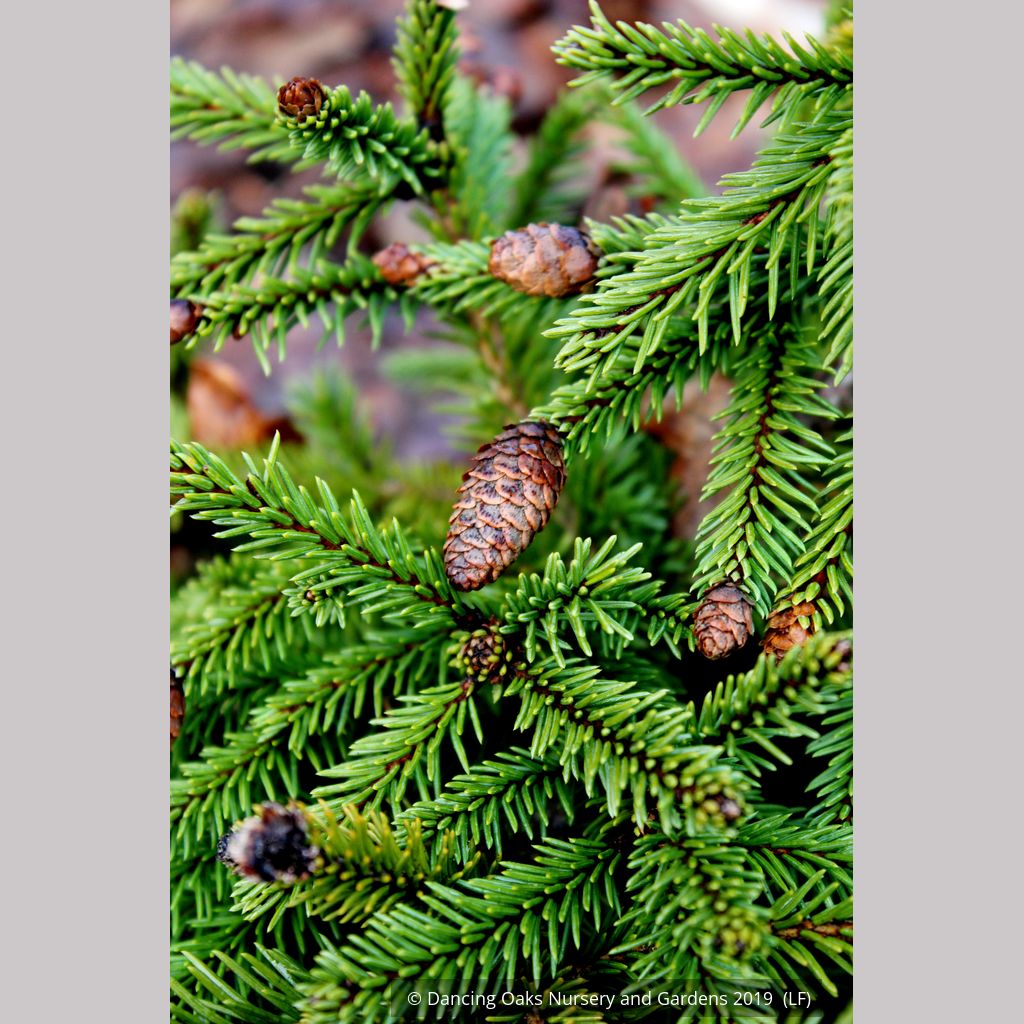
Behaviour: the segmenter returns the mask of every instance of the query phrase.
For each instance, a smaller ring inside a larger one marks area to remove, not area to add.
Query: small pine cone
[[[804,644],[813,632],[813,623],[809,630],[800,624],[799,618],[813,616],[816,607],[810,602],[802,602],[791,607],[773,612],[767,620],[762,646],[765,653],[774,655],[780,661],[791,648]]]
[[[203,312],[202,307],[185,299],[170,300],[170,345],[176,344],[195,331]]]
[[[301,810],[271,802],[260,805],[257,815],[244,820],[230,833],[222,837],[218,843],[217,858],[247,878],[291,883],[308,876],[312,871],[320,851],[309,843],[307,820]]]
[[[384,280],[391,285],[398,287],[411,285],[420,276],[436,264],[436,262],[421,254],[410,251],[404,243],[396,242],[379,251],[372,257],[372,261],[378,268]]]
[[[185,700],[183,688],[172,667],[170,671],[170,716],[169,720],[170,726],[170,746],[172,747],[180,732],[185,712]]]
[[[505,640],[499,632],[497,621],[493,621],[485,627],[475,630],[461,647],[459,654],[465,674],[474,682],[484,682],[499,683],[505,674],[508,650]]]
[[[750,604],[743,592],[730,582],[723,582],[710,589],[695,614],[694,633],[698,649],[703,656],[711,660],[717,660],[728,656],[745,645],[753,631],[753,625]]]
[[[480,448],[459,489],[460,498],[454,506],[443,551],[446,574],[456,588],[465,591],[475,590],[495,580],[524,551],[547,522],[565,483],[562,443],[557,431],[550,423],[525,421],[505,428],[494,440]]]
[[[742,813],[741,807],[737,801],[719,793],[713,800],[717,806],[719,812],[727,824],[732,824],[740,818]]]
[[[318,80],[304,77],[295,77],[279,88],[277,96],[279,111],[301,123],[308,117],[317,117],[327,96],[323,86]]]
[[[492,243],[488,269],[492,275],[527,295],[557,297],[578,292],[591,281],[597,268],[600,252],[587,235],[572,227],[545,223],[531,224],[527,228],[509,231]]]

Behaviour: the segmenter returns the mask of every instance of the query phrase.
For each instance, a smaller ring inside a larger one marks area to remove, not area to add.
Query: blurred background
[[[360,410],[400,459],[422,463],[465,460],[446,428],[451,418],[388,378],[381,360],[390,350],[431,345],[432,319],[425,311],[408,333],[396,315],[386,323],[380,350],[374,351],[357,317],[351,320],[344,348],[319,348],[319,323],[290,333],[287,360],[265,377],[247,339],[227,345],[215,356],[199,347],[180,378],[175,431],[216,448],[263,447],[275,429],[289,429],[284,399],[290,384],[320,364],[340,364],[357,389]],[[396,100],[390,54],[404,0],[171,0],[171,52],[214,69],[224,65],[277,82],[301,75],[368,91],[375,100]],[[463,71],[511,100],[516,132],[530,134],[571,75],[555,63],[549,47],[573,25],[589,23],[587,0],[472,0],[459,15]],[[182,140],[171,144],[171,202],[182,214],[199,195],[212,197],[216,228],[227,229],[238,216],[259,214],[276,196],[300,196],[304,186],[320,179],[316,169],[298,173],[268,165],[248,166],[243,151],[223,152]],[[602,0],[602,8],[611,19],[659,21],[679,19],[710,29],[714,23],[776,34],[821,34],[826,0]],[[701,109],[685,106],[659,112],[655,117],[711,192],[724,173],[746,168],[763,139],[762,130],[751,124],[735,141],[729,138],[744,98],[736,95],[698,140],[692,137]],[[706,394],[688,394],[682,410],[651,429],[676,456],[673,470],[683,496],[698,494],[706,473],[708,449],[714,427],[708,419],[725,401],[728,384],[718,379]],[[627,212],[640,212],[611,168],[615,158],[614,136],[606,125],[594,124],[587,130],[594,157],[588,165],[587,201],[581,213],[601,220]],[[406,203],[396,203],[389,214],[370,230],[360,246],[368,253],[393,241],[419,241],[423,233],[410,221]],[[684,503],[676,523],[677,535],[690,536],[704,509],[695,499]]]

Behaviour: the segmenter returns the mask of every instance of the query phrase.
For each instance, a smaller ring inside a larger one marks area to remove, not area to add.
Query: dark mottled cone
[[[484,682],[499,683],[505,675],[508,667],[508,649],[505,639],[498,631],[498,622],[493,620],[486,626],[474,631],[461,647],[459,654],[463,668],[468,678],[474,682]]]
[[[173,669],[170,669],[170,730],[170,743],[172,747],[180,732],[185,712],[185,700],[183,688]]]
[[[310,875],[320,851],[309,843],[308,827],[304,814],[296,808],[286,808],[276,803],[264,803],[258,809],[258,814],[243,821],[229,834],[220,839],[217,849],[218,859],[232,867],[242,876],[265,881],[293,882]]]
[[[762,646],[765,653],[773,655],[780,660],[792,647],[802,645],[813,634],[813,624],[809,630],[800,624],[799,619],[802,616],[808,617],[814,615],[815,607],[812,602],[803,602],[794,606],[773,612],[767,620]]]
[[[741,808],[737,801],[719,793],[713,800],[719,812],[727,824],[731,824],[738,820],[741,816],[742,812]]]
[[[202,315],[202,307],[185,299],[175,299],[170,301],[170,344],[175,344],[194,332]]]
[[[410,251],[405,243],[397,242],[379,251],[372,257],[372,261],[378,268],[385,281],[393,286],[409,286],[422,274],[435,264],[436,262],[421,254]]]
[[[698,649],[703,656],[711,660],[717,660],[728,656],[745,645],[753,631],[750,603],[742,592],[733,584],[726,582],[709,589],[695,614],[694,633]]]
[[[555,427],[549,423],[528,421],[506,427],[492,442],[481,447],[473,459],[473,465],[463,476],[460,497],[454,507],[444,548],[446,574],[458,590],[475,590],[493,581],[524,551],[547,522],[565,483],[565,474],[561,440]]]
[[[301,123],[308,117],[315,117],[319,114],[326,96],[326,92],[322,84],[314,78],[296,77],[280,87],[277,96],[279,109],[285,114]]]
[[[591,280],[597,268],[600,252],[585,234],[574,228],[555,224],[531,224],[525,228],[509,231],[492,243],[488,267],[489,273],[527,295],[557,297],[577,292]]]

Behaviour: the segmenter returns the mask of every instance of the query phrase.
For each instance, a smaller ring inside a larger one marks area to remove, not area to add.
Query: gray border
[[[3,277],[4,486],[2,502],[5,597],[2,718],[6,802],[0,847],[4,860],[5,1019],[40,1022],[89,1018],[134,1024],[167,1019],[167,755],[165,690],[168,612],[165,451],[168,413],[165,310],[168,248],[167,6],[116,0],[98,4],[63,3],[12,5],[4,14],[7,129],[4,150]]]
[[[962,6],[861,3],[858,8],[856,123],[856,240],[857,426],[855,459],[857,688],[855,729],[857,902],[855,1000],[861,1023],[1011,1020],[1020,951],[1017,871],[1021,846],[1011,836],[1020,758],[1019,728],[1007,702],[1020,694],[1020,671],[1012,645],[1019,635],[1008,560],[1019,547],[1019,503],[997,485],[1020,472],[1021,317],[1010,306],[1020,301],[1020,41],[1024,26],[1019,6],[990,3]]]

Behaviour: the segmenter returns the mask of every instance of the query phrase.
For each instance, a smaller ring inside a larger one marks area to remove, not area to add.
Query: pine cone
[[[170,716],[169,720],[170,726],[170,746],[172,747],[180,732],[185,712],[185,703],[184,690],[172,667],[170,673]]]
[[[473,465],[464,475],[459,498],[454,507],[444,548],[445,570],[454,587],[464,591],[475,590],[493,581],[528,547],[536,533],[545,526],[564,486],[565,476],[561,439],[551,423],[525,421],[505,428],[492,442],[481,447],[473,459]]]
[[[372,257],[372,261],[378,268],[384,280],[394,286],[408,286],[436,263],[424,255],[410,251],[405,243],[397,242],[379,251]]]
[[[728,656],[745,645],[753,629],[750,603],[742,592],[731,582],[723,582],[710,589],[695,614],[694,632],[698,649],[703,656],[711,660],[717,660]]]
[[[326,98],[326,92],[323,86],[318,80],[304,77],[295,77],[278,89],[277,99],[280,111],[301,123],[308,117],[317,117]]]
[[[493,276],[505,282],[515,289],[528,295],[558,297],[577,292],[592,279],[601,253],[585,234],[574,228],[555,224],[531,224],[527,228],[509,231],[492,243],[488,269]]]
[[[301,810],[270,802],[260,805],[258,815],[246,819],[218,842],[217,853],[218,859],[232,867],[240,874],[249,878],[290,883],[308,876],[312,871],[320,850],[309,844],[307,820]]]
[[[507,670],[509,651],[504,638],[498,630],[499,624],[496,620],[491,620],[485,627],[475,630],[461,647],[459,654],[463,669],[469,679],[475,683],[491,682],[500,683]]]
[[[185,299],[170,300],[170,345],[176,344],[195,331],[203,312],[202,307]]]
[[[813,616],[816,606],[811,602],[802,602],[794,606],[773,612],[768,618],[762,644],[765,653],[774,655],[780,661],[790,649],[806,642],[813,633],[813,623],[809,630],[800,624],[799,616]]]

